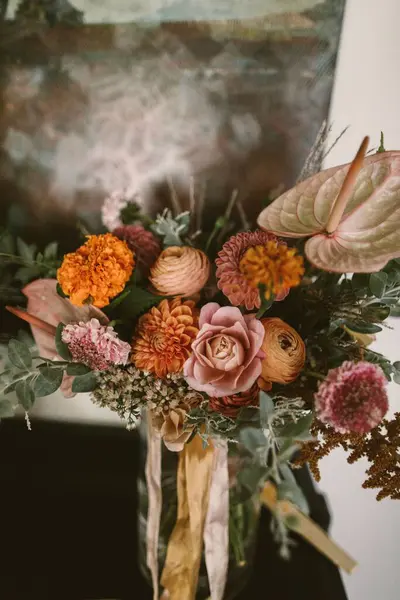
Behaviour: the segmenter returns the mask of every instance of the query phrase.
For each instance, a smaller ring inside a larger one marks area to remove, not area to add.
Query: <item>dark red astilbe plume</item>
[[[145,229],[140,225],[126,225],[116,228],[113,232],[114,235],[120,239],[125,240],[128,246],[135,254],[138,265],[144,275],[148,275],[150,269],[153,265],[161,252],[161,248],[159,243],[155,236],[149,231]]]

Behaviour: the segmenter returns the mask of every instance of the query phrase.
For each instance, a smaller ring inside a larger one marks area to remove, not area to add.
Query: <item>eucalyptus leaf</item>
[[[252,427],[248,427],[241,430],[239,435],[240,441],[244,446],[248,450],[254,455],[257,451],[257,450],[267,445],[268,441],[263,433],[260,429]]]
[[[240,410],[236,419],[236,422],[241,424],[244,423],[258,423],[260,419],[259,410],[253,407],[242,407]]]
[[[5,230],[3,230],[0,234],[0,251],[3,253],[13,255],[15,254],[15,245],[14,238],[9,231]]]
[[[400,317],[400,306],[393,306],[395,307],[391,307],[390,316],[395,317]]]
[[[309,508],[308,503],[292,472],[291,472],[289,467],[285,465],[287,468],[285,471],[284,480],[278,487],[278,500],[288,500],[297,506],[301,511],[307,515],[309,514]],[[281,473],[283,474],[281,468]]]
[[[399,299],[394,297],[384,297],[380,299],[380,302],[391,307],[393,306],[397,306],[399,302]]]
[[[34,265],[28,266],[21,267],[17,270],[15,274],[15,278],[23,284],[26,284],[40,275],[40,270]]]
[[[381,322],[387,319],[390,314],[390,307],[380,302],[379,303],[375,303],[368,306],[362,311],[362,318],[365,318],[366,321],[372,321],[372,322],[376,321]]]
[[[393,366],[395,369],[400,371],[400,361],[397,361],[393,363]]]
[[[358,290],[358,289],[365,290],[369,287],[369,275],[365,273],[355,273],[352,277],[351,282],[353,289]]]
[[[31,383],[29,379],[26,379],[21,381],[16,384],[16,394],[19,402],[26,411],[29,411],[32,407],[35,400],[35,395],[31,386]]]
[[[260,393],[260,421],[262,429],[267,429],[269,421],[274,412],[275,407],[272,399],[266,392],[262,391]]]
[[[29,348],[25,343],[20,341],[16,339],[11,339],[8,345],[8,358],[12,364],[20,369],[29,369],[32,364],[32,357]]]
[[[78,363],[70,363],[67,367],[66,371],[67,375],[74,376],[81,376],[86,374],[92,372],[92,371],[89,367],[84,364]]]
[[[369,283],[369,287],[373,295],[379,298],[383,297],[384,295],[388,278],[388,274],[382,271],[381,272],[373,273],[370,276]]]
[[[363,324],[358,323],[354,323],[347,321],[346,325],[347,325],[348,328],[357,333],[361,333],[372,334],[382,331],[382,327],[379,326],[371,323],[361,323]]]
[[[98,381],[95,373],[91,372],[84,375],[75,378],[72,383],[72,392],[77,393],[85,393],[93,391],[98,385]]]
[[[269,470],[268,468],[258,464],[254,464],[246,467],[239,471],[238,476],[238,480],[239,484],[245,487],[252,493],[256,492],[259,487],[264,483],[268,476]]]
[[[17,238],[17,249],[20,256],[23,260],[29,263],[34,261],[35,257],[36,250],[36,246],[26,244],[21,238]]]
[[[47,260],[57,259],[58,247],[58,242],[51,242],[51,243],[47,245],[44,251],[44,258]]]
[[[41,397],[47,396],[53,393],[58,390],[61,385],[63,378],[63,368],[41,367],[40,372],[38,376],[35,380],[33,386],[33,390],[36,396]]]
[[[304,416],[300,418],[297,422],[289,424],[282,429],[280,433],[280,437],[288,439],[304,441],[311,439],[310,430],[311,425],[314,419],[314,415],[311,411],[310,414]]]
[[[282,445],[279,450],[278,457],[279,463],[282,463],[286,462],[291,459],[294,454],[298,449],[299,445],[295,443],[292,439],[287,439]]]
[[[58,355],[63,359],[68,361],[72,359],[72,356],[67,344],[62,341],[62,333],[65,326],[64,323],[59,323],[56,329],[55,340],[55,344]]]

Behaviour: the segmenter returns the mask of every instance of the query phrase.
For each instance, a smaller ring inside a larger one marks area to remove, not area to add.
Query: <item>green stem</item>
[[[205,248],[205,252],[207,253],[217,233],[221,230],[223,226],[221,223],[221,219],[223,219],[223,217],[219,219],[218,218],[211,233],[206,243]]]
[[[308,376],[313,377],[321,381],[325,379],[325,376],[319,373],[312,371],[303,371],[303,373],[301,374]]]
[[[241,505],[239,503],[236,507],[232,507],[232,511],[230,516],[229,525],[229,532],[230,542],[236,562],[238,566],[242,566],[245,561],[244,551],[243,546],[243,541],[240,537],[240,530],[236,527],[235,518],[236,517],[240,518],[240,514],[236,514],[237,509],[240,512]]]
[[[35,356],[31,358],[34,359],[32,360],[37,359],[44,361],[47,367],[51,367],[58,368],[64,365],[67,365],[74,361],[57,361],[53,360],[40,356]],[[43,365],[38,365],[38,367],[42,366]]]

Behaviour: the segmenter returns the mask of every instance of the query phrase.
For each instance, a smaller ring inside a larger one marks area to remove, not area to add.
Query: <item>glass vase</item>
[[[249,460],[241,444],[230,444],[228,455],[229,487],[229,559],[224,600],[233,600],[244,588],[251,574],[253,560],[255,552],[260,507],[259,492],[252,494],[244,491],[237,478],[237,472],[256,468]],[[177,472],[179,456],[177,452],[171,452],[162,443],[162,469],[161,474],[162,496],[162,507],[158,551],[158,570],[160,579],[165,561],[169,539],[176,522],[177,512]],[[145,474],[147,447],[147,425],[143,423],[139,426],[140,448],[140,464],[138,482],[139,553],[140,569],[151,586],[151,574],[146,562],[147,549],[146,532],[148,513],[148,492]],[[196,600],[205,600],[209,598],[210,592],[203,548],[196,595]]]

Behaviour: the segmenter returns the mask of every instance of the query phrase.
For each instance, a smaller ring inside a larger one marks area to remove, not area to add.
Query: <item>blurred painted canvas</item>
[[[156,210],[168,182],[173,181],[184,199],[191,181],[205,186],[211,215],[235,188],[250,215],[256,213],[270,193],[295,181],[323,120],[327,119],[345,0],[322,0],[182,1],[170,0],[97,2],[93,0],[37,0],[18,2],[9,2],[0,25],[0,96],[3,108],[0,123],[0,170],[3,216],[11,205],[22,207],[35,219],[50,219],[51,214],[73,221],[77,215],[90,215],[111,192],[123,190],[127,195],[139,194],[150,210]]]

